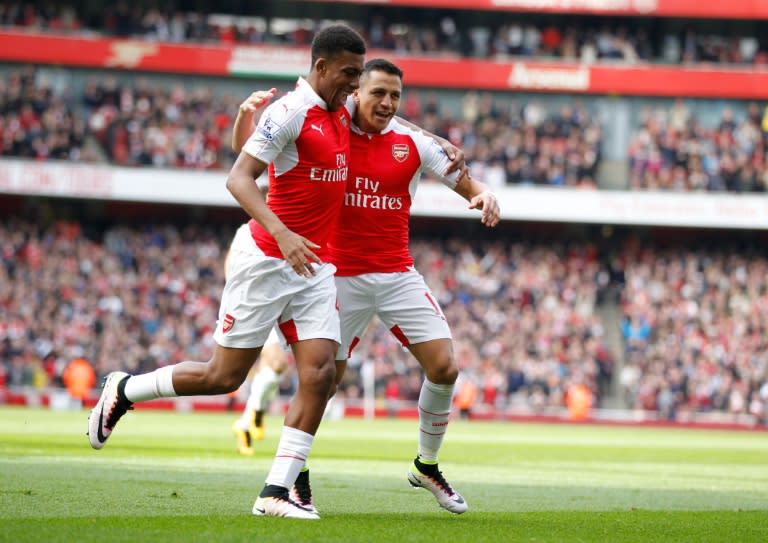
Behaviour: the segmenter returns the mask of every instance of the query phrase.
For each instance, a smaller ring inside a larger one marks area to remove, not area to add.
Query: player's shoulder
[[[306,115],[306,112],[315,105],[312,101],[307,99],[306,95],[298,90],[292,90],[281,97],[268,106],[264,113],[276,121],[280,121],[284,122],[293,117]]]
[[[307,113],[315,104],[307,99],[303,93],[294,90],[282,96],[267,107],[263,113],[257,125],[257,132],[263,137],[271,141],[280,133],[287,133],[298,134],[307,117]]]
[[[428,155],[444,153],[443,149],[434,138],[426,135],[421,131],[401,123],[396,119],[392,119],[387,129],[390,136],[394,140],[399,140],[398,143],[406,143],[414,145],[422,157]]]
[[[390,137],[397,138],[409,138],[414,139],[414,136],[418,135],[420,132],[401,122],[396,118],[392,118],[383,132],[384,133],[390,134]]]

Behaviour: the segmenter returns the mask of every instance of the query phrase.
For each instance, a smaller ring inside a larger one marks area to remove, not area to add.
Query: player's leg
[[[294,518],[315,519],[320,518],[315,510],[302,506],[290,498],[289,490],[294,486],[309,456],[316,432],[321,420],[334,379],[335,369],[334,363],[339,340],[339,324],[336,306],[336,290],[333,280],[334,266],[319,266],[316,270],[316,275],[308,279],[299,277],[306,287],[295,295],[280,320],[280,329],[293,351],[298,380],[298,388],[288,408],[276,454],[262,490],[253,508],[254,515],[287,516]]]
[[[317,429],[321,420],[334,378],[335,370],[334,360],[338,343],[325,339],[310,339],[297,342],[293,346],[298,382],[298,388],[286,414],[280,440],[272,466],[266,479],[264,488],[254,506],[253,512],[257,515],[292,516],[299,518],[319,518],[310,497],[303,508],[307,515],[295,511],[290,515],[281,514],[286,507],[297,502],[290,499],[290,491],[294,486],[308,459]],[[308,475],[305,471],[302,477],[305,489],[309,485]],[[301,489],[296,489],[295,494],[302,495]]]
[[[458,374],[458,368],[454,358],[450,330],[440,307],[419,273],[414,271],[382,277],[379,293],[380,304],[379,315],[382,321],[402,343],[417,358],[425,373],[418,402],[419,420],[418,454],[408,472],[408,479],[412,486],[426,488],[434,495],[441,507],[455,513],[462,513],[468,509],[464,498],[450,486],[438,468],[438,454],[450,421],[453,391]]]
[[[425,377],[421,388],[418,402],[420,427],[419,446],[419,458],[428,462],[437,462],[438,452],[440,448],[450,420],[452,400],[455,384],[458,374],[458,369],[453,357],[452,340],[443,338],[409,345],[409,349],[424,369]]]
[[[225,394],[237,389],[244,380],[250,368],[258,356],[260,348],[229,348],[216,345],[211,359],[207,362],[186,361],[144,374],[131,376],[123,372],[113,372],[107,376],[101,396],[89,417],[89,440],[93,448],[99,449],[104,446],[122,415],[128,410],[132,409],[134,403],[164,397]]]
[[[365,278],[351,277],[335,277],[341,329],[341,345],[337,352],[335,363],[335,379],[329,394],[326,413],[333,399],[338,385],[343,377],[347,364],[346,358],[352,351],[359,341],[362,334],[369,324],[375,313],[375,306],[373,300],[373,292]],[[309,479],[309,470],[306,462],[290,491],[290,498],[304,507],[312,511],[317,511],[314,502]],[[339,358],[345,356],[344,360]]]
[[[266,258],[260,251],[254,250],[255,245],[246,224],[235,234],[227,263],[227,280],[223,290],[217,325],[214,334],[215,345],[213,355],[208,362],[185,361],[177,364],[163,367],[149,373],[133,376],[118,371],[108,375],[100,398],[89,418],[89,440],[94,448],[99,449],[103,447],[121,416],[137,402],[163,397],[224,394],[234,391],[241,385],[258,356],[272,326],[289,301],[291,293],[279,293],[277,286],[281,284],[285,266],[284,262]],[[272,296],[264,296],[265,291]]]
[[[233,428],[240,444],[242,435],[250,440],[264,440],[264,417],[270,401],[273,397],[280,381],[288,366],[289,355],[283,347],[277,332],[273,329],[261,352],[258,366],[252,377],[249,395],[243,412]]]
[[[336,378],[326,408],[326,416],[334,410],[333,402],[337,401],[336,396],[337,389],[343,378],[347,367],[347,360],[372,320],[376,313],[374,285],[366,275],[358,276],[335,277],[339,303],[339,316],[341,328],[341,343],[337,354],[336,367]]]
[[[281,379],[289,366],[289,355],[279,342],[266,345],[261,354],[261,362],[258,373],[254,376],[251,392],[253,410],[249,428],[254,439],[260,440],[264,438],[264,417],[267,411],[270,400],[274,397]]]
[[[343,378],[347,365],[347,360],[357,345],[376,313],[375,290],[376,282],[368,275],[335,277],[339,310],[339,316],[341,340],[336,359],[336,373],[334,385],[331,392],[332,397],[335,393],[338,385]]]
[[[422,385],[418,401],[419,427],[418,453],[408,474],[408,479],[412,486],[425,488],[431,491],[443,508],[455,513],[464,513],[468,507],[462,496],[451,487],[438,468],[438,455],[451,418],[451,403],[458,370],[453,357],[451,339],[438,339],[411,345],[409,348],[425,370],[426,377]]]

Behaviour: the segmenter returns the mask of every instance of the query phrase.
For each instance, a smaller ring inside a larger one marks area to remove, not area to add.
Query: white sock
[[[438,452],[441,446],[450,418],[451,401],[454,388],[454,384],[435,384],[425,378],[422,385],[418,402],[419,420],[419,432],[418,454],[422,459],[430,461],[437,461]]]
[[[238,426],[243,430],[248,430],[256,411],[265,411],[268,406],[269,399],[279,383],[281,375],[277,373],[270,367],[265,365],[258,370],[251,381],[250,392],[243,412],[238,422]]]
[[[139,402],[164,397],[173,397],[177,396],[173,384],[172,376],[174,365],[169,365],[148,373],[129,377],[126,382],[124,392],[127,399],[132,402]]]
[[[282,433],[271,469],[265,481],[267,485],[275,485],[290,489],[294,484],[299,473],[307,460],[314,439],[312,435],[291,427],[283,426]]]
[[[271,367],[265,365],[257,372],[252,381],[250,395],[248,399],[248,404],[254,411],[261,410],[266,410],[268,402],[280,381],[280,374],[276,373]]]

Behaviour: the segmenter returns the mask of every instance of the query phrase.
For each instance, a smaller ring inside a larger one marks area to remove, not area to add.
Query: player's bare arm
[[[394,119],[399,123],[425,135],[435,140],[443,149],[451,162],[444,173],[445,177],[456,171],[460,171],[460,176],[464,175],[468,172],[468,168],[465,163],[465,156],[464,152],[449,141],[418,126],[396,115]]]
[[[482,211],[481,219],[481,223],[489,227],[494,227],[500,222],[500,209],[496,195],[484,184],[473,179],[466,171],[459,179],[454,191],[466,199],[469,203],[469,209],[477,209]]]
[[[246,212],[274,237],[285,259],[300,276],[308,277],[315,274],[311,262],[322,263],[312,249],[318,249],[318,245],[288,229],[275,213],[267,205],[265,199],[255,180],[259,177],[266,168],[266,164],[245,153],[241,152],[231,170],[226,183],[227,188]]]
[[[233,126],[231,146],[234,151],[239,153],[253,131],[256,123],[264,109],[276,94],[276,88],[270,88],[272,89],[255,91],[244,101],[240,105]]]

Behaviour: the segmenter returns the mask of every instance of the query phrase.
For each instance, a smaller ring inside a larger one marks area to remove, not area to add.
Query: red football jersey
[[[300,78],[295,89],[270,105],[263,113],[254,132],[244,146],[243,151],[269,165],[269,190],[267,200],[268,206],[290,230],[321,246],[314,251],[322,260],[328,257],[328,238],[341,210],[348,172],[350,114],[346,108],[333,112],[328,111],[325,103],[304,79]],[[252,219],[249,226],[255,242],[268,257],[284,258],[275,240],[259,223]]]
[[[409,249],[409,219],[411,206],[422,170],[426,171],[451,188],[456,186],[458,172],[446,178],[444,173],[451,161],[436,141],[393,120],[380,134],[363,133],[353,126],[350,138],[350,169],[344,197],[344,206],[329,244],[331,251],[330,258],[337,268],[337,275],[348,276],[369,273],[385,273],[406,271],[414,265]]]

